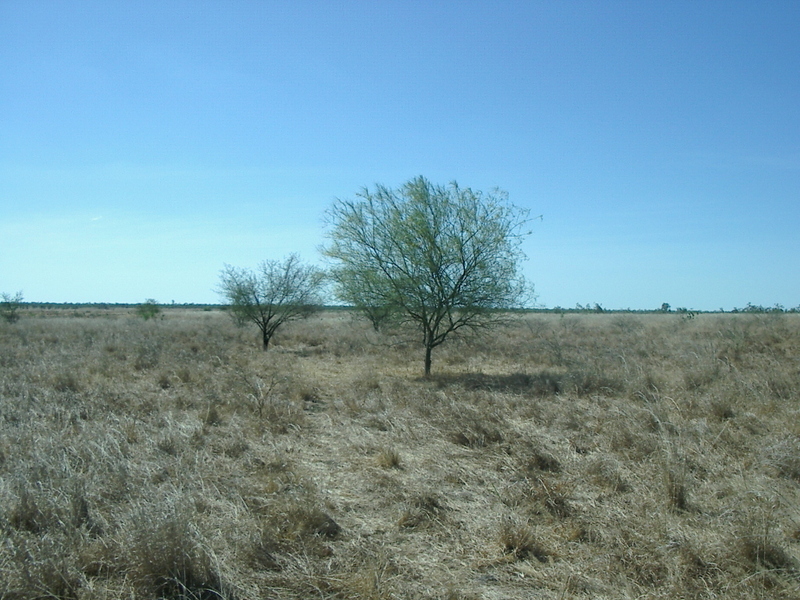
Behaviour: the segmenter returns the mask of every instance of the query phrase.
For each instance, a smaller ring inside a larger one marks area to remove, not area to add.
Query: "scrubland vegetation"
[[[254,341],[255,330],[237,329],[223,312],[165,309],[157,319],[138,319],[133,310],[27,311],[20,321],[0,326],[0,598],[394,599],[629,598],[799,598],[800,590],[800,314],[755,315],[522,314],[509,326],[472,339],[451,339],[437,351],[433,377],[422,378],[418,348],[401,336],[385,336],[345,312],[328,312],[281,328],[267,354]]]

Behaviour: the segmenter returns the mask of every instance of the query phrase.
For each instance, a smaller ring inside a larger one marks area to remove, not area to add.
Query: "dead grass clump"
[[[381,381],[378,375],[375,371],[365,371],[354,378],[351,384],[351,388],[354,393],[361,395],[367,395],[380,393],[382,388],[381,385]]]
[[[77,393],[81,391],[81,385],[79,377],[74,371],[64,371],[53,376],[52,381],[52,387],[57,391],[63,393]]]
[[[721,372],[720,364],[717,362],[707,364],[701,364],[693,365],[683,373],[683,386],[686,391],[695,392],[702,390],[706,388],[719,379]]]
[[[295,401],[280,398],[276,398],[268,403],[264,406],[260,421],[268,429],[274,433],[284,434],[301,429],[304,425],[306,421],[306,415],[302,407]]]
[[[765,462],[776,470],[780,476],[789,479],[800,482],[800,436],[792,435],[778,441],[766,449],[765,454]]]
[[[376,462],[379,467],[386,468],[393,468],[398,469],[402,468],[402,463],[400,454],[395,448],[389,447],[383,447],[378,452],[376,458]]]
[[[611,559],[616,565],[619,572],[636,585],[649,590],[663,589],[669,583],[671,571],[675,562],[670,555],[670,547],[665,545],[659,545],[658,537],[649,538],[654,532],[642,524],[641,531],[637,531],[631,528],[632,523],[624,523],[616,539],[611,543],[612,549]]]
[[[624,416],[620,415],[617,419],[607,424],[604,432],[610,443],[610,448],[624,457],[636,461],[640,461],[654,454],[659,449],[659,438],[657,433],[653,432],[637,423],[629,420]]]
[[[667,389],[667,383],[662,376],[649,369],[643,373],[633,376],[628,383],[628,386],[631,391],[630,398],[634,400],[639,400],[649,404],[656,404],[660,402],[662,395],[662,390]]]
[[[313,510],[311,511],[301,511],[294,513],[298,523],[303,524],[301,529],[304,533],[327,538],[335,538],[341,533],[341,527],[330,515],[320,510]]]
[[[551,453],[541,448],[532,448],[524,462],[523,468],[528,475],[534,474],[537,472],[559,473],[562,469],[561,462]]]
[[[561,392],[563,388],[562,375],[548,371],[542,371],[534,374],[518,372],[507,374],[462,373],[454,375],[444,374],[435,374],[430,378],[441,388],[457,385],[468,390],[476,390],[512,393],[546,397],[555,395]]]
[[[632,490],[632,486],[623,473],[620,463],[612,457],[606,455],[597,457],[587,464],[585,471],[594,485],[610,491],[614,493],[624,493]]]
[[[547,511],[553,516],[560,519],[564,519],[573,515],[574,511],[570,498],[572,491],[572,486],[566,483],[554,481],[547,481],[539,479],[533,495],[535,500],[542,503]]]
[[[269,526],[267,530],[277,542],[290,549],[300,542],[313,538],[321,538],[334,539],[342,532],[341,526],[307,493],[299,497],[289,498],[279,504],[273,504],[266,507],[267,512],[266,516]]]
[[[498,537],[503,553],[521,560],[533,558],[542,563],[548,562],[551,553],[539,542],[533,529],[527,522],[511,518],[503,519],[499,529]]]
[[[173,457],[177,457],[182,452],[184,444],[182,439],[181,439],[172,432],[168,432],[159,439],[156,443],[156,448],[163,453]]]
[[[784,547],[762,535],[747,535],[740,540],[741,551],[744,558],[751,564],[754,569],[766,569],[778,573],[795,577],[798,573],[798,562]]]
[[[539,518],[543,516],[551,516],[557,519],[564,519],[574,516],[576,511],[573,501],[573,494],[576,486],[573,482],[563,481],[553,477],[537,477],[534,481],[526,480],[514,482],[505,489],[501,499],[505,505],[530,518]]]
[[[393,600],[397,597],[396,592],[396,582],[399,570],[395,562],[385,556],[385,552],[373,552],[366,549],[362,551],[367,556],[360,556],[356,558],[357,562],[349,567],[340,581],[331,581],[331,587],[332,597],[350,600]]]
[[[257,570],[280,571],[284,568],[279,555],[280,547],[278,543],[269,532],[261,530],[257,533],[250,549],[249,561]]]
[[[17,540],[6,540],[6,544],[15,545],[16,561],[10,565],[4,565],[3,573],[5,577],[0,586],[3,598],[15,599],[28,599],[49,598],[69,600],[76,600],[81,597],[81,592],[87,580],[76,564],[68,555],[71,548],[65,545],[65,540],[45,536],[40,538]]]
[[[449,439],[455,444],[465,446],[471,448],[481,448],[491,444],[495,444],[503,441],[503,434],[499,429],[479,423],[468,423],[460,429],[451,433]]]
[[[407,529],[419,527],[432,522],[441,523],[447,508],[439,495],[432,493],[422,493],[411,499],[398,522],[398,527]]]
[[[441,427],[445,430],[447,438],[455,444],[472,448],[481,448],[502,442],[504,438],[504,431],[508,429],[502,415],[496,411],[487,414],[481,411],[476,407],[465,402],[462,406],[452,403],[443,407],[440,417],[442,422]]]
[[[727,421],[736,418],[738,412],[736,402],[732,398],[726,397],[718,397],[720,398],[715,398],[710,401],[710,411],[714,418],[720,421]]]
[[[644,329],[645,325],[640,318],[632,315],[618,315],[613,317],[610,324],[617,332],[624,334],[629,334],[638,332]]]
[[[466,592],[462,590],[458,589],[451,588],[446,591],[443,600],[481,600],[481,596],[479,594],[471,592]]]
[[[192,382],[193,378],[192,371],[189,366],[184,365],[178,367],[174,373],[174,377],[176,377],[180,382],[184,384],[188,384]]]
[[[798,397],[798,390],[800,390],[800,372],[793,375],[782,371],[772,373],[768,376],[765,385],[770,396],[776,400],[790,401]]]
[[[703,597],[703,592],[720,588],[720,582],[724,574],[719,558],[711,551],[694,543],[684,543],[679,548],[680,583],[696,596]]]
[[[595,365],[587,365],[585,366],[575,367],[571,368],[566,377],[567,384],[572,391],[579,397],[585,397],[598,394],[609,396],[624,392],[625,388],[625,382],[618,374],[611,370],[607,370]]]
[[[136,371],[146,371],[154,368],[159,365],[161,354],[161,347],[155,340],[143,340],[140,346],[135,349],[135,354],[133,366]]]
[[[159,373],[157,377],[157,386],[163,390],[166,390],[172,387],[173,383],[172,379],[170,375],[166,373]]]
[[[688,487],[688,479],[686,475],[685,470],[679,467],[666,467],[664,477],[666,496],[668,505],[671,510],[682,511],[686,511],[690,510]]]
[[[201,599],[227,598],[219,573],[215,569],[213,558],[206,544],[191,521],[189,507],[177,506],[168,508],[165,514],[153,515],[146,511],[139,514],[133,530],[132,538],[122,550],[125,574],[133,581],[138,592],[144,596],[172,599]]]
[[[46,514],[40,507],[35,494],[30,489],[26,483],[19,482],[17,486],[16,501],[11,503],[8,511],[5,517],[10,526],[18,530],[36,534],[47,529],[48,522],[52,520],[50,515]]]

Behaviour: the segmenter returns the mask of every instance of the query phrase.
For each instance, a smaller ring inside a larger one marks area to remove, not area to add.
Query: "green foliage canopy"
[[[430,375],[432,349],[443,343],[450,334],[462,329],[476,329],[496,324],[502,320],[504,310],[521,307],[528,297],[529,289],[518,270],[523,256],[520,245],[527,233],[528,211],[509,204],[506,193],[498,190],[488,194],[461,187],[454,182],[447,186],[435,185],[420,175],[396,190],[378,184],[373,192],[364,187],[355,200],[337,200],[328,213],[330,225],[329,242],[322,252],[336,264],[331,271],[337,297],[367,314],[376,328],[384,322],[413,323],[420,330],[425,351],[425,374]]]

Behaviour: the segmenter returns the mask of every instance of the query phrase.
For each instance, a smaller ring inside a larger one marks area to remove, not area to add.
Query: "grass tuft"
[[[403,513],[398,522],[399,527],[408,529],[422,526],[434,522],[441,523],[445,513],[446,507],[440,497],[432,493],[423,493],[413,498],[409,503],[409,505]]]
[[[143,522],[138,524],[138,528],[124,554],[126,572],[142,594],[165,599],[185,600],[199,598],[205,599],[226,598],[220,578],[214,567],[212,558],[189,519],[188,509],[180,507],[173,512],[158,516],[154,522],[150,515],[142,515]]]
[[[378,466],[387,469],[391,468],[398,469],[402,469],[402,462],[400,454],[395,448],[389,447],[383,447],[378,452],[376,458],[376,462]]]
[[[543,563],[549,560],[550,553],[539,543],[533,530],[527,522],[511,519],[505,519],[501,524],[498,536],[500,543],[504,553],[512,555],[516,558],[521,560],[531,558]]]

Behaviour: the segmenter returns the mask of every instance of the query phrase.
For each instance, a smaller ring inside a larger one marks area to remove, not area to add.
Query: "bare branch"
[[[295,253],[280,261],[273,260],[263,261],[255,272],[226,265],[221,273],[219,292],[229,303],[232,316],[239,326],[251,321],[258,326],[262,334],[263,349],[268,349],[271,338],[279,327],[287,321],[307,317],[321,306],[320,292],[325,274],[313,266],[303,264]]]

